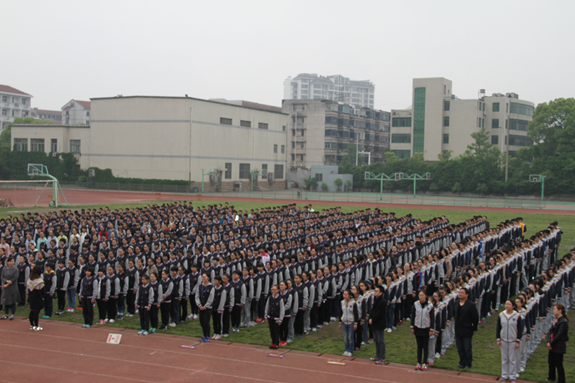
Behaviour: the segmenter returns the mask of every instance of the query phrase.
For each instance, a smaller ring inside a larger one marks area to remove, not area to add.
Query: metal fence
[[[190,195],[201,194],[205,196],[211,196],[220,198],[233,197],[256,199],[292,200],[301,202],[310,201],[355,202],[395,204],[424,205],[469,207],[481,208],[483,207],[498,208],[543,209],[560,209],[575,210],[575,203],[563,201],[543,201],[534,197],[505,197],[459,196],[420,194],[415,197],[411,194],[355,192],[342,192],[336,193],[298,190],[294,189],[281,191],[233,192],[201,193],[201,189],[197,186],[183,185],[143,184],[139,183],[79,182],[62,182],[61,185],[64,190],[92,190],[142,192]],[[23,184],[12,184],[11,188],[26,189],[31,186]]]

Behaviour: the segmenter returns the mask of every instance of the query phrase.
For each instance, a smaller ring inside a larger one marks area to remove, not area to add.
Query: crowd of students
[[[272,340],[271,348],[285,345],[334,321],[339,321],[344,331],[346,356],[375,339],[377,354],[372,360],[380,364],[385,362],[384,332],[391,332],[406,321],[411,321],[418,345],[418,369],[425,370],[455,342],[454,319],[459,290],[464,287],[483,322],[517,293],[518,314],[533,326],[534,335],[522,345],[517,370],[521,371],[527,358],[550,327],[549,309],[557,300],[572,305],[573,263],[570,255],[559,260],[557,252],[562,233],[555,222],[529,239],[523,239],[525,228],[521,218],[504,222],[491,229],[485,217],[478,216],[454,226],[443,216],[422,222],[409,215],[402,218],[375,208],[345,214],[338,207],[316,212],[309,205],[302,208],[292,205],[241,211],[227,204],[193,208],[191,203],[183,202],[137,209],[64,211],[0,219],[0,267],[17,271],[18,299],[4,300],[8,287],[2,289],[2,302],[7,313],[0,319],[13,318],[16,303],[24,305],[30,271],[40,268],[43,282],[44,318],[52,317],[54,298],[57,302],[56,316],[75,311],[78,297],[84,317],[84,327],[93,326],[94,304],[98,307],[98,324],[103,324],[139,314],[142,335],[176,326],[188,319],[199,319],[203,332],[202,342],[220,338],[267,320]],[[460,357],[460,367],[471,367],[471,356],[464,353]],[[36,321],[31,320],[32,328],[40,328]],[[17,260],[17,266],[7,266]]]

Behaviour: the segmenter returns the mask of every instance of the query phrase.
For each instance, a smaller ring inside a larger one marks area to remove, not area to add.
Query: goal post
[[[35,179],[33,180],[0,180],[0,200],[4,200],[6,202],[10,201],[17,207],[35,207],[39,204],[42,205],[50,205],[54,199],[54,196],[50,194],[50,190],[54,190],[54,185],[55,181],[52,179]]]

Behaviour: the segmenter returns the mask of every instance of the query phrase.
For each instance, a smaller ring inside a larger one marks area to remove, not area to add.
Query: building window
[[[245,127],[251,127],[251,121],[241,120],[240,121],[240,126]]]
[[[411,143],[411,134],[392,134],[392,143]]]
[[[410,158],[411,154],[410,150],[393,150],[392,152],[400,159]]]
[[[509,126],[511,130],[515,130],[528,131],[528,121],[515,119],[510,119],[510,123]]]
[[[220,124],[227,125],[232,125],[232,119],[230,118],[225,118],[221,117],[220,120]]]
[[[232,177],[232,163],[225,163],[225,169],[224,178],[227,179],[231,179]]]
[[[275,166],[274,164],[274,179],[283,179],[284,177],[284,165],[280,165],[276,164]],[[302,156],[302,162],[303,160],[303,154]]]
[[[500,110],[500,104],[498,101],[497,103],[493,103],[492,106],[492,112],[499,112]]]
[[[512,102],[511,105],[511,113],[520,114],[530,116],[532,116],[534,108],[531,106]]]
[[[479,116],[477,119],[477,127],[479,127],[480,129],[481,125],[481,119]]]
[[[286,126],[282,126],[282,131],[285,132],[286,130]]]
[[[258,126],[259,129],[266,129],[267,131],[268,127],[268,124],[266,123],[259,123]]]
[[[492,129],[496,129],[499,128],[499,119],[492,119]]]
[[[498,145],[499,143],[499,136],[495,135],[492,135],[491,138],[491,144],[494,145]]]
[[[273,151],[275,153],[279,152],[278,151],[278,145],[276,144],[274,144]]]
[[[261,174],[262,178],[267,178],[268,169],[268,165],[266,164],[262,164],[262,169]]]
[[[485,119],[483,117],[481,120],[481,128],[484,128]]]
[[[319,182],[323,182],[323,174],[321,173],[316,173],[315,175],[315,179]]]
[[[249,163],[245,164],[240,163],[239,166],[239,179],[250,179],[250,165]]]
[[[424,152],[425,123],[425,114],[426,92],[426,87],[414,88],[414,110],[413,115],[414,121],[413,130],[414,134],[413,141],[413,152]]]
[[[449,127],[449,116],[445,116],[444,119],[444,121],[443,126],[445,127]]]
[[[43,152],[44,150],[44,139],[31,139],[31,151],[39,152]]]
[[[444,111],[450,111],[450,101],[448,100],[444,100]]]
[[[56,153],[58,152],[57,147],[57,139],[51,139],[51,151],[52,153]]]
[[[296,146],[294,141],[293,143],[292,141],[292,149],[295,149],[295,145]]]
[[[3,95],[2,98],[2,102],[6,102],[7,104],[8,100],[7,96]]]
[[[23,98],[21,101],[21,103],[24,107],[27,103],[27,100]]]
[[[281,152],[282,154],[285,153],[285,145],[281,145]]]
[[[81,153],[81,140],[70,140],[70,152],[73,153]]]
[[[14,151],[28,151],[28,139],[16,138],[14,140]]]
[[[526,136],[516,135],[509,135],[509,145],[521,146],[523,147],[528,146],[532,146],[533,142],[531,138]]]
[[[397,118],[392,118],[392,127],[411,127],[411,117],[395,117]]]
[[[449,134],[443,134],[443,144],[449,144]]]

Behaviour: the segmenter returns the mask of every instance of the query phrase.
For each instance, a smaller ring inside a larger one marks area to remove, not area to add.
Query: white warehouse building
[[[129,96],[96,98],[91,99],[91,118],[89,126],[63,126],[37,125],[33,128],[29,126],[14,126],[12,132],[13,150],[18,150],[29,140],[44,138],[43,151],[51,152],[50,144],[52,138],[38,132],[45,130],[60,131],[61,141],[70,144],[66,137],[74,137],[74,144],[81,148],[79,164],[83,169],[94,167],[103,169],[110,168],[116,177],[183,180],[195,181],[196,186],[201,183],[203,173],[216,173],[211,177],[204,177],[206,190],[231,190],[240,187],[249,191],[252,173],[254,173],[254,190],[284,189],[287,158],[286,150],[288,117],[280,108],[242,101],[236,102],[204,100],[188,97]],[[85,137],[79,142],[75,139],[80,136]],[[87,129],[90,138],[85,138]],[[77,135],[76,130],[83,132]],[[36,151],[39,146],[36,140]]]

